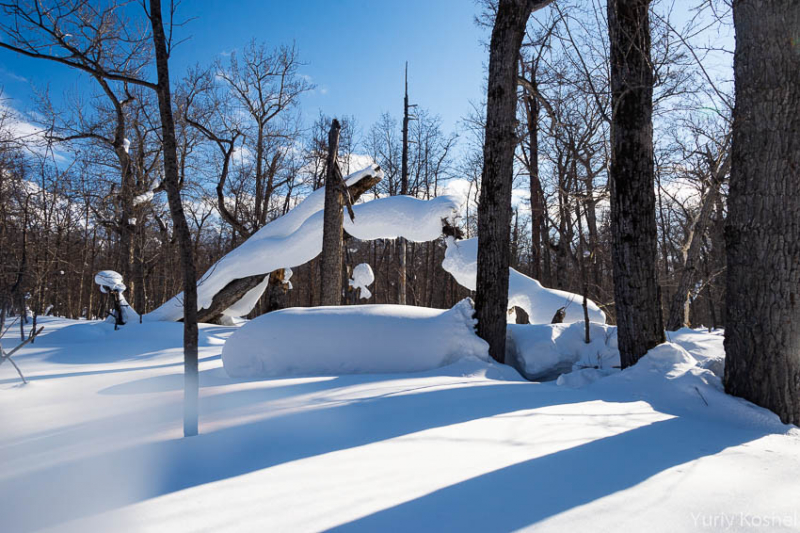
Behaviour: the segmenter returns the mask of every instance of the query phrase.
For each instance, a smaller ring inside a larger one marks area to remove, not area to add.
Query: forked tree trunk
[[[666,327],[667,331],[673,331],[689,324],[690,295],[699,278],[703,237],[707,228],[716,198],[719,193],[723,175],[716,171],[711,177],[711,182],[699,214],[690,232],[685,254],[684,266],[679,278],[677,288],[671,300]],[[718,170],[726,171],[724,167]]]
[[[490,355],[499,362],[504,362],[505,352],[508,295],[511,211],[511,193],[515,145],[518,57],[527,22],[532,11],[550,4],[550,0],[499,0],[490,45],[490,50],[484,154],[480,200],[478,208],[478,241],[476,311],[478,334],[488,342]]]
[[[733,5],[736,42],[734,65],[736,100],[733,118],[732,164],[728,215],[725,231],[727,255],[727,312],[725,336],[726,363],[724,381],[726,391],[774,411],[786,423],[800,424],[800,134],[800,45],[797,41],[800,24],[800,3],[795,0],[736,0]]]
[[[185,216],[181,199],[177,153],[177,145],[173,115],[168,63],[169,53],[163,25],[161,9],[161,0],[150,0],[150,16],[155,52],[157,75],[157,91],[161,123],[164,166],[164,182],[174,229],[178,241],[183,272],[184,310],[184,373],[185,377],[184,396],[184,436],[193,436],[198,434],[198,403],[199,389],[198,366],[197,286],[197,279],[193,255],[192,238]]]
[[[608,0],[608,16],[610,47],[612,103],[610,185],[613,280],[622,369],[633,365],[650,349],[665,340],[656,267],[657,239],[655,208],[652,112],[653,76],[650,55],[649,0]]]
[[[329,149],[326,174],[322,255],[321,256],[321,306],[333,306],[341,304],[342,291],[343,227],[343,199],[341,181],[338,171],[338,155],[339,137],[341,128],[339,122],[334,118],[329,134]]]

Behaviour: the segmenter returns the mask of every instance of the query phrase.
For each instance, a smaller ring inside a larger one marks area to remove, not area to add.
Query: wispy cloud
[[[28,83],[28,79],[9,70],[4,68],[0,67],[0,76],[19,82]]]

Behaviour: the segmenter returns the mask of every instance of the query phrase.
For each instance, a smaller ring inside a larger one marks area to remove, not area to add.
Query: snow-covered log
[[[402,373],[428,370],[449,364],[466,357],[475,357],[488,361],[488,345],[474,333],[473,304],[467,298],[449,310],[397,305],[336,306],[286,309],[262,315],[242,326],[226,341],[221,358],[226,372],[234,377],[301,375],[335,375],[359,373]]]
[[[207,319],[220,314],[232,315],[226,311],[227,300],[215,306],[214,299],[232,283],[237,283],[237,292],[253,290],[263,282],[265,276],[276,269],[301,265],[315,258],[322,250],[324,190],[318,189],[286,215],[265,226],[241,245],[222,258],[198,282],[198,307]],[[401,236],[413,242],[428,242],[441,236],[445,225],[454,222],[460,210],[460,199],[452,196],[443,196],[426,201],[407,196],[395,196],[353,205],[355,220],[345,217],[344,231],[359,240],[392,239]],[[149,320],[177,321],[183,318],[181,293],[145,317]],[[346,181],[349,188],[365,179],[382,178],[383,174],[379,167],[373,165],[348,177]],[[237,282],[251,277],[246,284]]]
[[[508,307],[520,307],[529,315],[530,324],[550,324],[555,312],[565,307],[565,324],[584,320],[581,295],[543,287],[540,282],[510,268]],[[442,266],[444,270],[450,273],[459,284],[470,290],[476,290],[477,260],[477,252],[478,242],[477,238],[457,241],[450,236],[447,240],[447,248]],[[605,315],[595,302],[588,300],[589,321],[605,323]]]
[[[272,271],[290,266],[291,261],[282,263],[280,255],[275,256],[275,244],[287,240],[298,231],[308,219],[322,210],[324,206],[324,187],[313,192],[285,215],[276,219],[263,227],[230,253],[225,255],[206,272],[198,283],[198,321],[203,322],[226,322],[233,318],[245,315],[251,311],[266,288],[268,282],[267,277]],[[379,165],[371,165],[344,178],[350,194],[354,201],[384,178]],[[146,316],[146,320],[177,321],[183,319],[183,294],[180,293]],[[259,256],[259,249],[264,253],[272,253],[271,257]]]

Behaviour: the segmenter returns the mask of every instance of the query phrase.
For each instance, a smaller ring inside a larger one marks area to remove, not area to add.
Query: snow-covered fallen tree
[[[201,321],[217,320],[222,315],[230,317],[242,316],[250,311],[266,286],[265,277],[274,270],[302,265],[318,256],[322,250],[324,189],[318,189],[287,214],[264,227],[235,249],[226,255],[207,271],[198,284],[198,308]],[[454,223],[460,207],[460,199],[450,196],[442,196],[426,201],[407,196],[395,196],[373,200],[352,206],[356,219],[344,218],[344,231],[359,240],[392,239],[401,237],[414,242],[428,242],[441,236],[444,222]],[[148,320],[178,321],[183,317],[182,292],[146,316]],[[374,165],[346,177],[346,182],[350,190],[364,183],[373,186],[384,175],[379,167]]]
[[[229,375],[235,377],[302,375],[334,375],[364,373],[402,373],[428,370],[449,364],[463,358],[474,357],[488,361],[488,345],[475,334],[472,302],[466,298],[449,310],[396,305],[339,306],[285,309],[262,315],[244,325],[227,340],[222,353],[223,366]]]
[[[531,324],[549,324],[556,312],[563,307],[565,311],[564,323],[569,323],[584,320],[581,295],[543,287],[540,282],[510,268],[508,308],[519,307],[527,313]],[[448,237],[445,258],[441,266],[453,276],[459,284],[470,290],[476,290],[478,238],[457,241],[452,237]],[[588,300],[589,321],[605,323],[605,315],[596,303]]]

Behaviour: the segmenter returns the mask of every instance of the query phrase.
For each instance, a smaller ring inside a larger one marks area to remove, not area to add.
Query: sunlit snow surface
[[[220,352],[235,327],[200,326],[201,435],[181,439],[182,389],[181,323],[130,324],[115,332],[112,324],[43,318],[44,332],[34,345],[23,348],[15,358],[31,383],[22,387],[11,365],[0,365],[0,531],[321,531],[505,531],[523,529],[539,531],[799,531],[800,436],[768,412],[723,394],[713,373],[695,364],[721,355],[721,335],[683,330],[635,367],[580,387],[522,381],[511,368],[473,359],[421,373],[340,375],[253,380],[229,378],[221,367]],[[18,330],[11,330],[2,343],[6,349],[17,344]],[[365,341],[379,347],[381,338],[365,336]]]

